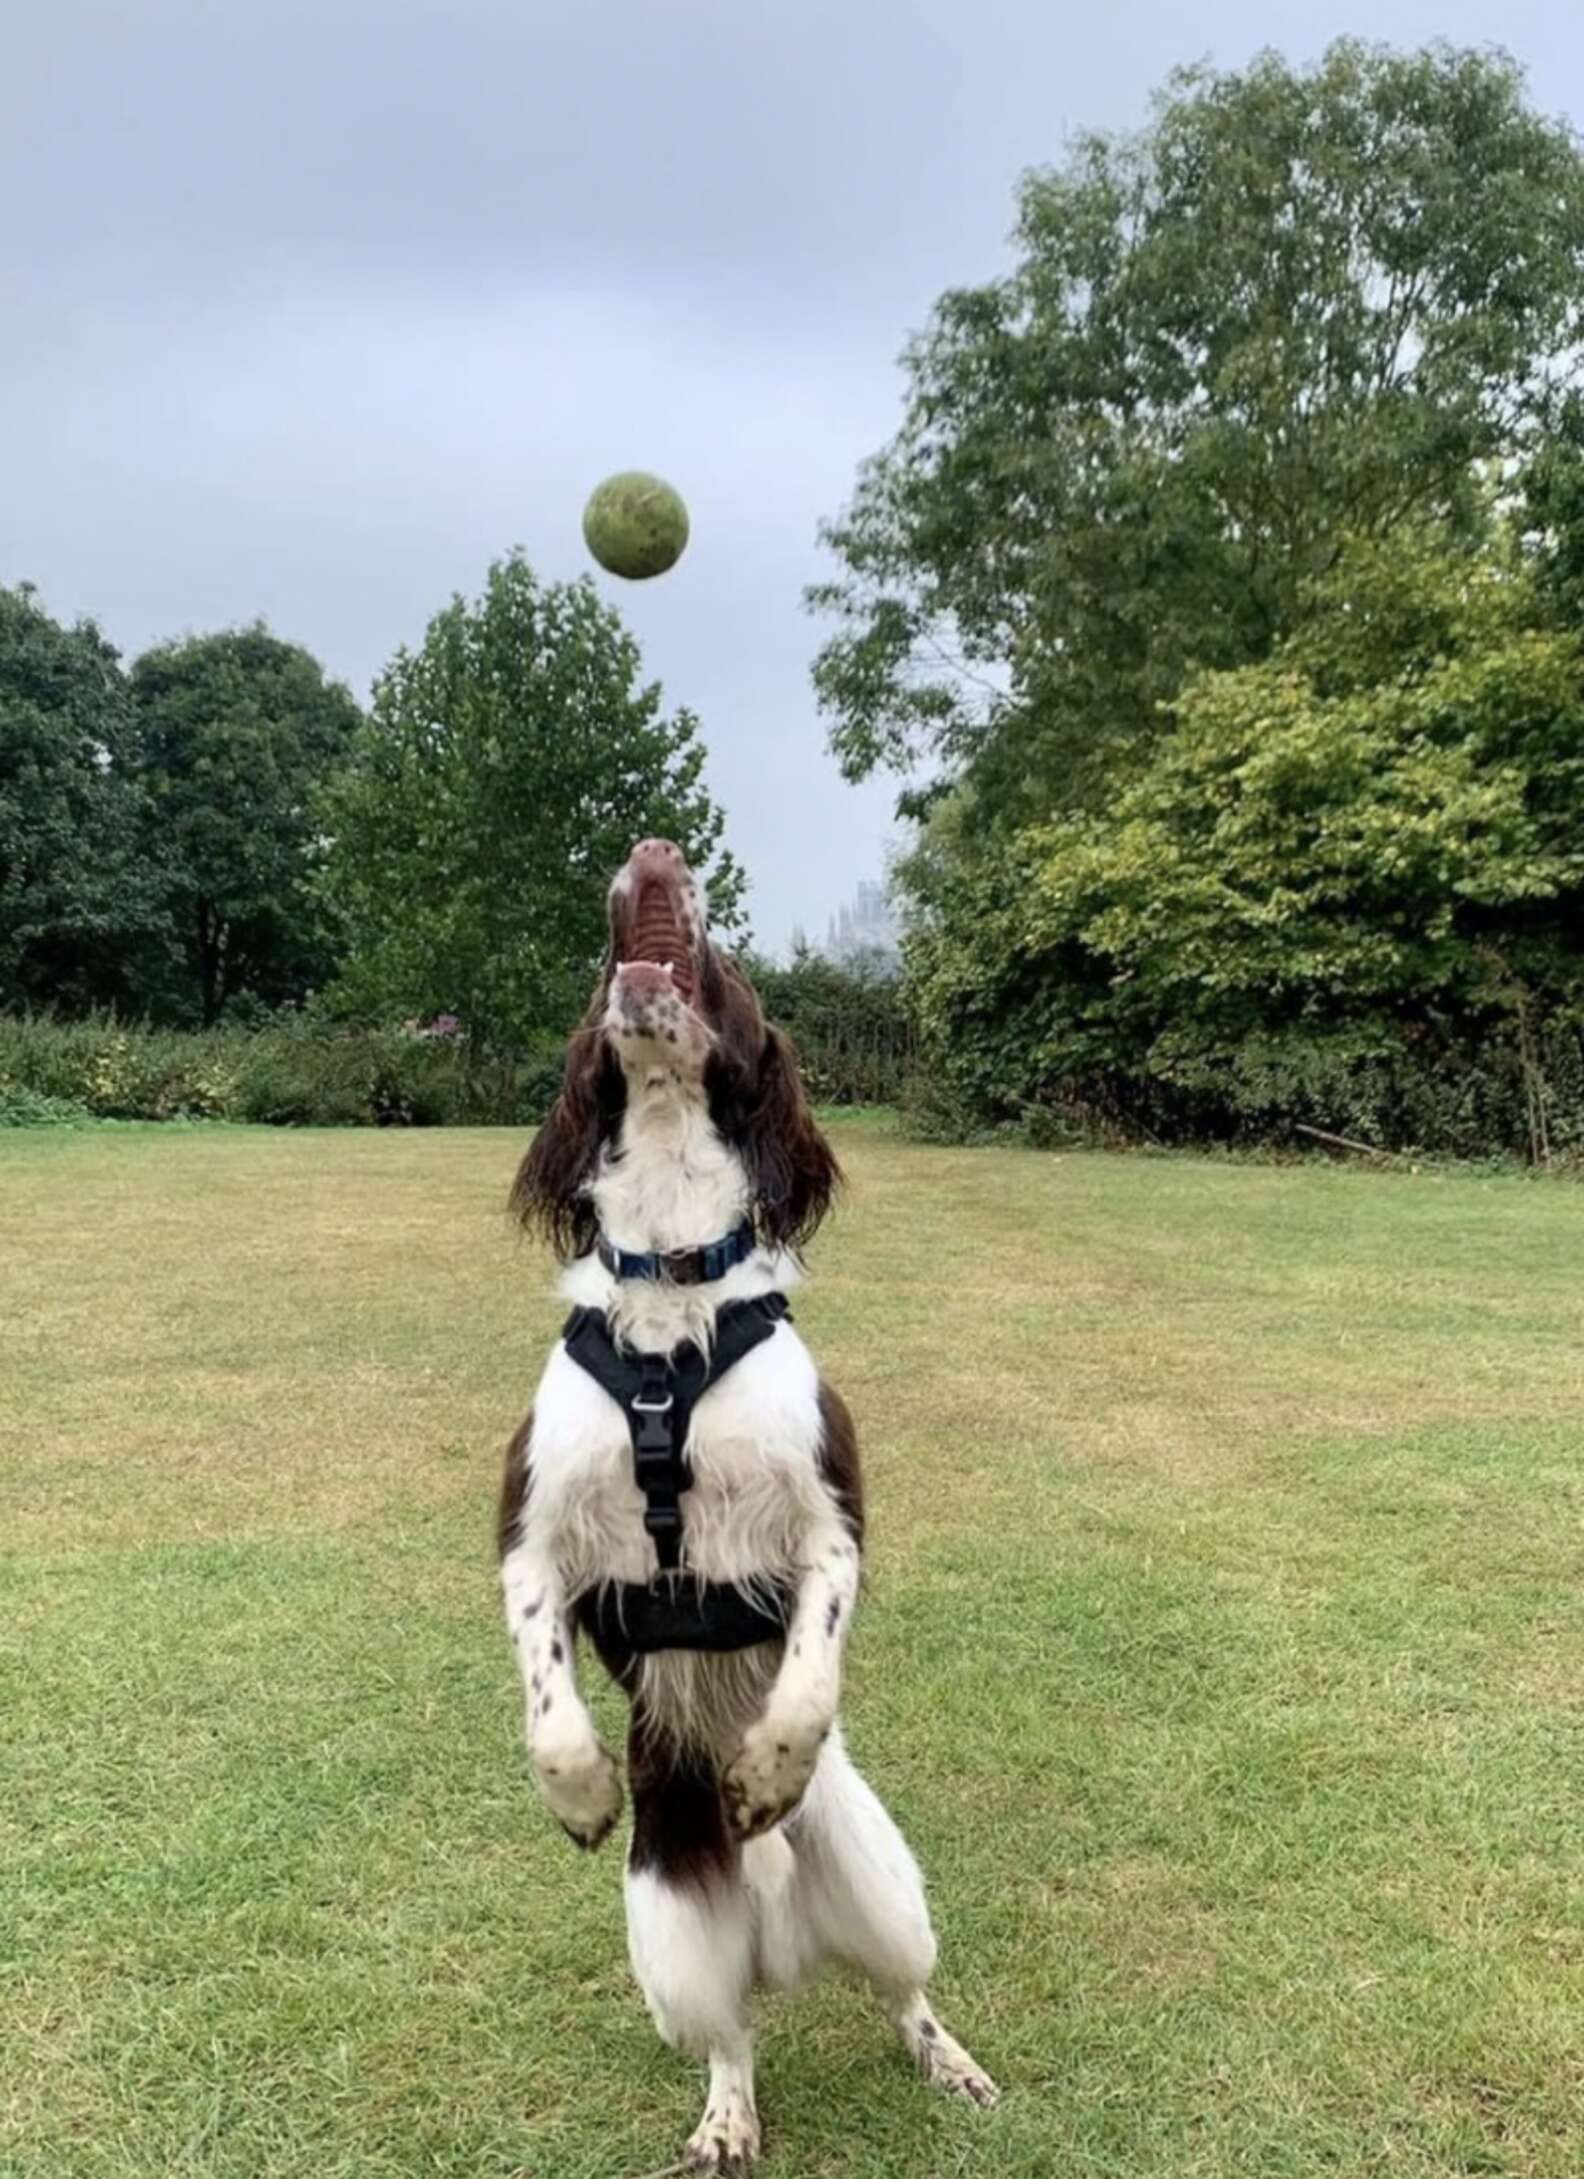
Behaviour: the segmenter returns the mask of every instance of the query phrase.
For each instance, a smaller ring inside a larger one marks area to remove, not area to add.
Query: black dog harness
[[[717,1314],[714,1343],[707,1354],[689,1341],[669,1355],[636,1353],[617,1346],[603,1309],[574,1309],[562,1332],[569,1356],[611,1395],[625,1414],[632,1441],[635,1480],[645,1502],[644,1528],[655,1544],[659,1568],[650,1583],[606,1583],[583,1593],[576,1610],[601,1648],[642,1652],[672,1649],[732,1651],[783,1635],[791,1615],[793,1598],[785,1583],[768,1584],[758,1602],[734,1585],[701,1581],[682,1567],[682,1497],[694,1481],[685,1451],[694,1406],[707,1390],[791,1316],[785,1296],[775,1293],[724,1305]]]

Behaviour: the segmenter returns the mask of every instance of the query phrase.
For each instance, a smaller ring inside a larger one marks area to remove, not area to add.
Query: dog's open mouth
[[[695,996],[696,982],[692,950],[686,938],[669,887],[659,878],[646,878],[639,889],[631,941],[618,966],[652,965],[668,973],[683,1003],[691,1004]]]

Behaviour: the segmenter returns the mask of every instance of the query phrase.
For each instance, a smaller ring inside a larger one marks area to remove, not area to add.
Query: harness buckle
[[[670,1412],[675,1404],[673,1393],[666,1392],[658,1399],[645,1398],[641,1392],[631,1400],[631,1411],[644,1414],[664,1414]]]
[[[663,1444],[640,1444],[634,1447],[634,1475],[639,1488],[647,1496],[653,1492],[664,1493],[688,1487],[679,1474],[679,1464],[674,1448],[667,1442]]]
[[[649,1500],[643,1516],[643,1525],[648,1535],[658,1543],[664,1539],[680,1537],[682,1528],[682,1516],[680,1506],[675,1502],[657,1502]],[[670,1570],[663,1566],[662,1572]]]

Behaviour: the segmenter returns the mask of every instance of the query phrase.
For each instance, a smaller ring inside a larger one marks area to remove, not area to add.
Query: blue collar
[[[596,1248],[600,1263],[619,1280],[667,1280],[676,1285],[690,1286],[718,1281],[753,1252],[756,1243],[753,1225],[746,1219],[727,1236],[700,1247],[662,1252],[631,1252],[615,1248],[601,1237]]]

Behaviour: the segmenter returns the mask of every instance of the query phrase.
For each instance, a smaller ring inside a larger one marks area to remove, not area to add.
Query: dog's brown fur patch
[[[503,1558],[520,1540],[522,1515],[528,1499],[531,1483],[528,1449],[532,1431],[533,1413],[532,1408],[506,1447],[498,1509],[497,1542],[499,1556]]]
[[[846,1402],[833,1386],[822,1379],[819,1390],[821,1437],[818,1457],[820,1473],[837,1500],[853,1541],[862,1547],[865,1529],[863,1485],[856,1429]]]

